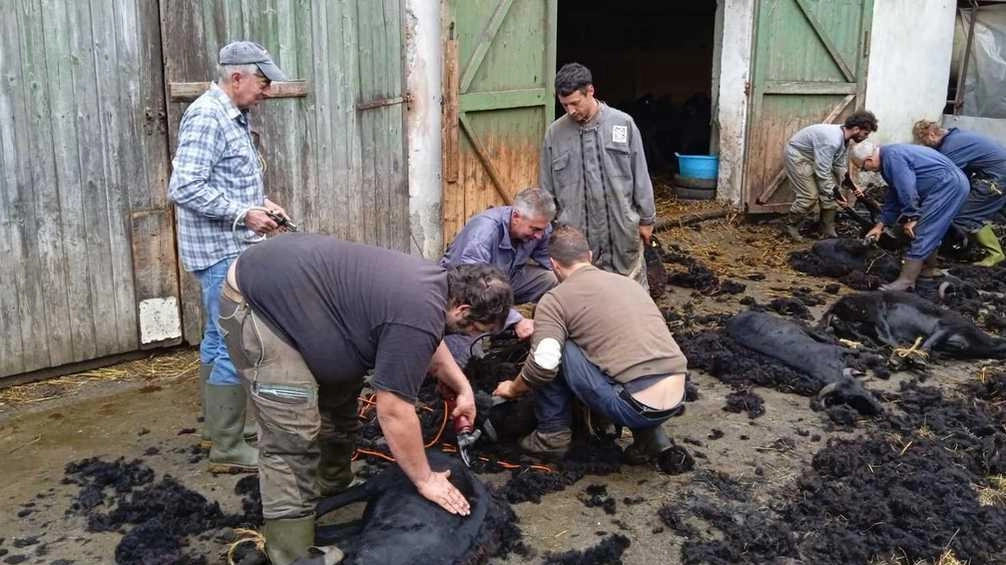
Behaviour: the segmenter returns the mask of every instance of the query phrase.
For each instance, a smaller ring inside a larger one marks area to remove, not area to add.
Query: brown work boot
[[[880,290],[885,291],[908,291],[913,290],[917,279],[923,268],[924,261],[915,259],[906,259],[903,264],[901,271],[897,279],[890,283],[880,286]]]
[[[565,456],[570,446],[572,438],[572,432],[569,428],[553,432],[541,432],[537,430],[525,437],[519,440],[519,445],[527,454],[544,459],[557,460]]]
[[[838,237],[835,226],[837,210],[833,209],[828,210],[822,210],[820,219],[821,223],[821,238],[825,239],[836,238]]]
[[[805,238],[800,234],[799,229],[803,219],[801,215],[791,212],[787,215],[783,229],[783,234],[787,237],[794,243],[801,243],[805,242]]]
[[[642,465],[655,460],[665,451],[671,448],[673,444],[660,425],[652,428],[632,430],[633,442],[623,453],[625,462],[632,465]]]

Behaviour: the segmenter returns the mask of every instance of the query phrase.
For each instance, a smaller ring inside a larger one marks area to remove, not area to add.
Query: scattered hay
[[[0,389],[0,406],[11,406],[35,403],[72,395],[87,384],[123,381],[159,381],[183,379],[197,374],[199,365],[199,351],[193,348],[179,348],[155,352],[147,357],[110,366],[67,375],[57,378]]]

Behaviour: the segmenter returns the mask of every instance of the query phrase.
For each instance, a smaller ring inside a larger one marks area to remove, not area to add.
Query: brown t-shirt
[[[331,236],[311,234],[285,234],[251,247],[238,258],[236,272],[237,284],[247,301],[283,338],[300,352],[319,384],[360,384],[367,370],[374,368],[373,386],[411,400],[415,399],[431,359],[443,336],[448,296],[446,270],[434,263],[395,251],[343,241]]]
[[[568,339],[576,343],[590,361],[615,380],[624,384],[644,376],[684,374],[687,369],[687,360],[674,340],[658,308],[645,290],[637,282],[622,275],[606,272],[589,265],[579,269],[542,297],[535,310],[531,352],[520,375],[532,386],[541,386],[554,378],[558,368],[544,368],[535,359],[540,343],[553,338],[562,347]]]

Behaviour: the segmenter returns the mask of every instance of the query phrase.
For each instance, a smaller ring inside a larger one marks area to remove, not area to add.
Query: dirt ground
[[[90,533],[81,515],[67,512],[79,487],[62,483],[66,463],[89,457],[143,459],[159,476],[169,473],[187,487],[219,502],[225,511],[240,512],[240,501],[233,491],[239,476],[209,475],[204,458],[194,462],[194,447],[199,441],[197,417],[199,410],[195,351],[187,350],[145,362],[147,366],[161,364],[162,370],[144,370],[143,362],[130,364],[129,369],[0,391],[0,552],[8,551],[0,561],[18,563],[10,557],[27,555],[26,563],[113,563],[120,532]],[[722,410],[731,389],[705,373],[693,372],[701,397],[688,405],[685,414],[666,423],[667,432],[697,458],[694,471],[675,476],[664,475],[655,469],[623,466],[622,472],[602,477],[588,476],[563,491],[546,495],[539,504],[528,502],[513,505],[526,543],[536,553],[531,559],[514,554],[501,563],[542,563],[549,552],[588,548],[610,534],[623,534],[632,542],[621,557],[626,564],[681,563],[681,536],[664,526],[657,514],[661,506],[679,501],[678,494],[708,479],[707,471],[720,471],[751,490],[753,502],[771,506],[774,496],[793,489],[796,480],[829,438],[856,436],[865,426],[835,430],[822,412],[811,411],[808,398],[759,388],[754,391],[764,399],[766,414],[756,419]],[[735,225],[726,219],[661,232],[664,245],[674,243],[708,265],[714,272],[747,285],[744,294],[705,296],[688,289],[671,286],[661,305],[678,309],[691,302],[695,314],[733,313],[746,308],[738,302],[748,295],[763,303],[801,285],[817,292],[833,281],[794,273],[785,263],[786,252],[795,248],[783,243],[771,226]],[[978,363],[952,362],[937,369],[928,384],[948,387],[976,376]],[[585,487],[602,483],[616,503],[614,515],[580,501]],[[213,563],[224,563],[224,545],[210,534],[190,541]],[[876,390],[894,390],[907,375],[895,374],[889,381],[869,380],[867,385]],[[36,544],[16,548],[15,540],[40,536]],[[509,474],[485,475],[489,483],[503,483]],[[816,319],[827,305],[811,308]],[[764,280],[748,280],[752,274],[764,274]],[[780,448],[779,438],[789,438],[790,443]],[[629,444],[628,431],[620,441]]]

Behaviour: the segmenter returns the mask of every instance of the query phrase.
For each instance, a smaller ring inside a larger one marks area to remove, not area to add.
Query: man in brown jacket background
[[[642,461],[656,457],[672,445],[660,426],[671,416],[684,397],[687,361],[672,336],[661,313],[644,288],[627,277],[603,271],[591,265],[591,250],[583,234],[565,225],[554,232],[549,243],[550,262],[560,284],[545,294],[535,310],[531,352],[520,373],[514,380],[501,382],[493,394],[512,399],[534,390],[537,430],[520,441],[521,448],[531,454],[547,458],[561,458],[571,444],[571,402],[574,395],[593,411],[632,430],[634,441],[626,453],[628,461]]]

